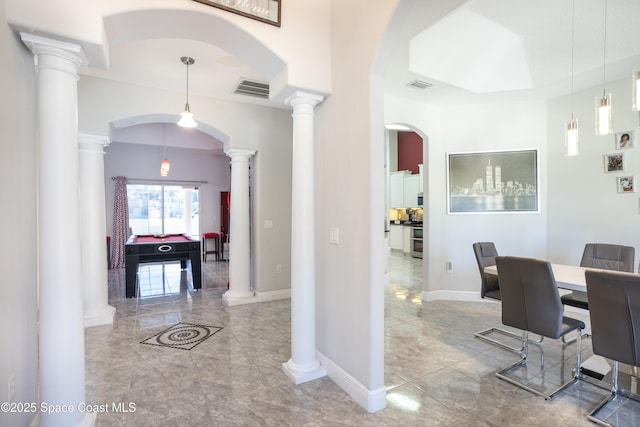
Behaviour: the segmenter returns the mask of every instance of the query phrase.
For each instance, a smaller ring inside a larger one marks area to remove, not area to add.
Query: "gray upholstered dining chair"
[[[550,400],[559,392],[577,381],[580,370],[581,346],[582,342],[581,334],[585,326],[583,321],[563,316],[563,308],[550,262],[529,258],[497,256],[496,260],[502,300],[502,323],[525,331],[522,343],[524,349],[521,354],[520,360],[496,373],[497,377]],[[523,367],[526,375],[526,368],[528,353],[528,332],[530,332],[552,339],[558,339],[572,332],[577,332],[576,367],[570,379],[548,393],[541,387],[534,387],[530,385],[516,380],[507,375],[518,367]]]
[[[640,304],[640,275],[609,271],[585,271],[592,333],[592,345],[594,354],[601,356],[614,361],[614,365],[611,394],[594,408],[588,416],[590,420],[602,425],[612,425],[597,417],[598,413],[606,407],[610,402],[627,398],[639,398],[628,390],[620,389],[618,384],[619,362],[632,366],[640,365]],[[634,401],[626,404],[639,405]]]
[[[580,266],[608,270],[628,272],[634,272],[634,267],[635,250],[633,247],[613,244],[593,243],[589,243],[585,245]],[[588,310],[589,306],[586,292],[574,291],[561,297],[562,304]]]
[[[481,290],[480,297],[498,301],[501,301],[501,297],[500,288],[497,276],[485,273],[483,268],[496,265],[495,259],[498,255],[494,242],[477,242],[473,244],[473,248],[479,270],[481,281]],[[498,327],[489,327],[473,334],[478,338],[484,341],[510,351],[519,353],[523,350],[522,346],[515,347],[496,339],[490,337],[491,334],[496,333],[512,338],[521,340],[523,332],[517,333]],[[538,341],[529,341],[538,345],[542,340]]]

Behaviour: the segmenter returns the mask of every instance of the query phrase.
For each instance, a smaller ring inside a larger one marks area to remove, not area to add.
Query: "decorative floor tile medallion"
[[[190,350],[223,329],[222,327],[209,326],[186,323],[179,323],[142,341],[141,344],[153,345],[155,346],[168,347],[186,350]]]

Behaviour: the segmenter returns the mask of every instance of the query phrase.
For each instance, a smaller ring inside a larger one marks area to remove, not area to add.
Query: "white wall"
[[[3,160],[0,170],[0,182],[2,182],[0,220],[3,225],[3,235],[5,242],[0,250],[0,270],[4,274],[0,286],[0,340],[2,347],[0,354],[0,402],[8,402],[8,379],[15,375],[15,391],[14,402],[37,402],[37,374],[38,370],[37,337],[37,310],[36,273],[37,269],[36,210],[37,191],[36,176],[36,114],[35,102],[36,98],[33,56],[5,24],[0,31],[0,52],[5,59],[0,66],[0,91],[3,95],[0,104],[0,156]],[[34,412],[8,413],[1,411],[0,416],[0,426],[27,426],[35,416]],[[6,0],[0,0],[0,22],[5,23]]]
[[[479,293],[479,275],[471,244],[477,241],[494,241],[499,253],[523,256],[546,257],[547,187],[547,130],[545,105],[540,103],[504,104],[435,108],[387,95],[385,99],[385,123],[400,122],[410,124],[426,136],[425,147],[427,154],[427,189],[425,193],[425,227],[428,254],[424,259],[424,284],[425,298],[475,298],[471,293]],[[538,148],[538,161],[540,181],[539,190],[542,195],[540,202],[541,213],[483,214],[447,214],[447,153],[461,152]],[[446,262],[452,262],[453,271],[446,271]]]
[[[362,405],[367,407],[366,397],[382,395],[384,405],[383,321],[385,248],[384,234],[385,208],[384,175],[384,137],[381,81],[372,76],[372,69],[378,49],[398,1],[378,1],[363,14],[357,2],[332,1],[332,35],[333,93],[317,107],[316,176],[316,280],[317,312],[317,348],[328,360],[328,373]],[[339,244],[329,244],[329,228],[339,228]],[[351,381],[345,386],[344,377],[348,375]]]
[[[631,175],[640,180],[640,113],[631,111],[631,79],[624,79],[607,85],[607,90],[612,93],[613,105],[613,124],[615,132],[634,131],[635,148],[624,150],[615,150],[614,135],[596,137],[594,121],[594,98],[603,96],[601,86],[579,92],[574,95],[574,115],[579,119],[580,133],[580,155],[576,157],[565,157],[563,153],[564,144],[563,123],[569,120],[571,113],[571,100],[569,96],[550,101],[548,107],[549,174],[548,203],[549,215],[547,241],[549,259],[558,263],[579,264],[585,244],[593,242],[621,244],[636,247],[636,261],[640,254],[640,235],[636,232],[640,214],[639,193],[619,194],[616,188],[616,176]],[[617,152],[625,153],[625,172],[605,173],[604,155]]]

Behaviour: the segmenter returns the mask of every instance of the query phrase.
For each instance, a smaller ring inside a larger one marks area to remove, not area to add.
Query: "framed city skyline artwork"
[[[447,175],[448,213],[496,213],[539,212],[537,150],[533,149],[520,150],[456,153],[447,153]]]

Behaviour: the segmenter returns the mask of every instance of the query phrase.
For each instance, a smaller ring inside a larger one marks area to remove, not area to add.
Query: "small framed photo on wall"
[[[605,172],[609,173],[610,172],[617,172],[624,171],[625,164],[624,157],[623,153],[616,153],[612,154],[608,154],[604,156],[604,162]]]
[[[635,186],[635,176],[621,176],[616,178],[617,185],[617,189],[618,193],[636,193]]]
[[[633,135],[633,131],[625,131],[621,132],[615,133],[615,149],[626,149],[634,147]]]

